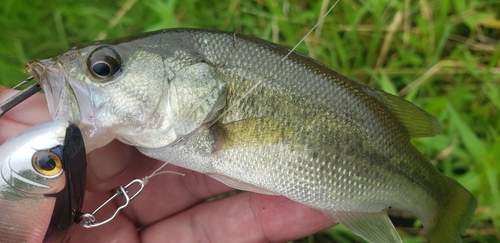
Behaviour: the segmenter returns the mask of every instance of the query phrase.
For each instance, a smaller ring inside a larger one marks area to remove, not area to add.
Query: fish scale
[[[404,99],[358,83],[331,70],[317,61],[295,52],[276,44],[235,33],[202,30],[172,29],[73,49],[57,58],[30,63],[28,69],[46,91],[53,118],[64,118],[74,121],[82,127],[89,150],[98,147],[115,138],[137,147],[145,155],[206,174],[236,189],[283,196],[323,212],[334,221],[338,221],[355,233],[371,242],[402,242],[385,211],[391,209],[409,212],[421,220],[430,242],[461,242],[460,236],[469,224],[476,204],[475,198],[458,183],[442,175],[410,142],[410,138],[434,136],[439,133],[439,124],[435,118]],[[103,54],[102,61],[117,71],[102,77],[94,73],[91,61]],[[147,90],[148,104],[142,100],[145,96],[134,97],[126,88],[136,86]],[[78,100],[79,110],[74,109],[71,100]],[[82,93],[92,94],[91,103]],[[112,56],[119,56],[121,61],[115,60]],[[98,102],[102,107],[91,106]],[[42,70],[54,70],[47,73]]]

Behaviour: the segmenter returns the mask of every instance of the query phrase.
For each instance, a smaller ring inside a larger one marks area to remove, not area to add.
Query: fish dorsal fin
[[[441,130],[440,125],[436,118],[417,106],[402,98],[385,92],[379,89],[372,87],[368,87],[370,93],[389,108],[390,110],[403,125],[411,138],[426,137],[431,137],[439,134]]]
[[[324,213],[330,218],[341,223],[342,224],[354,233],[362,237],[366,240],[373,243],[402,243],[402,241],[385,211],[375,213],[371,212],[366,213],[360,212],[330,212]]]

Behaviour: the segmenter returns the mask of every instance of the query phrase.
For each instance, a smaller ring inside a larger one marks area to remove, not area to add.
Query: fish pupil
[[[45,157],[41,157],[38,162],[40,168],[44,170],[50,171],[54,169],[56,166],[56,162],[51,157],[47,156]]]
[[[111,71],[110,66],[106,63],[101,62],[99,63],[94,64],[92,68],[94,72],[98,75],[106,77],[107,76],[111,73]]]

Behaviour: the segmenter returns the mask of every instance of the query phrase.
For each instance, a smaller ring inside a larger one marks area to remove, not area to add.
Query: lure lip
[[[63,158],[63,168],[66,173],[66,179],[67,183],[65,189],[55,195],[56,202],[50,223],[45,235],[44,242],[67,242],[71,237],[74,226],[80,217],[82,207],[85,194],[86,176],[86,153],[81,132],[77,125],[70,123],[66,129],[66,135],[64,139]]]
[[[21,103],[25,100],[32,96],[42,89],[39,83],[37,82],[27,88],[19,92],[13,96],[8,99],[4,102],[0,104],[0,117],[2,116],[8,111]],[[19,84],[16,87],[29,82],[35,78],[32,76],[30,76]]]

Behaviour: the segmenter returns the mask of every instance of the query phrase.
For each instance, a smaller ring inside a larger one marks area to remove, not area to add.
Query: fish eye
[[[90,54],[87,60],[87,67],[95,81],[99,82],[103,82],[111,80],[115,74],[121,71],[121,67],[122,63],[121,59],[117,52],[112,48],[108,46],[102,46],[93,50]]]
[[[49,151],[38,151],[33,155],[32,160],[32,164],[34,169],[39,173],[45,176],[55,176],[61,173],[63,168],[62,169],[62,164],[61,160],[58,155]]]

